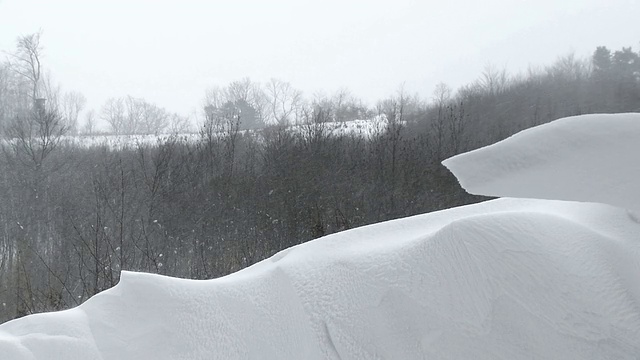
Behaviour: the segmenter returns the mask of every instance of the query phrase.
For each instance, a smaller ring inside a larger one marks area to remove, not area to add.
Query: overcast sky
[[[12,51],[18,36],[43,30],[44,64],[64,89],[81,91],[88,99],[89,105],[98,111],[107,98],[128,95],[144,98],[170,110],[187,115],[200,108],[206,88],[247,77],[260,82],[273,78],[284,80],[308,94],[321,90],[330,93],[344,86],[368,102],[390,95],[404,82],[407,89],[429,98],[436,83],[444,82],[455,88],[475,80],[489,63],[513,73],[524,70],[530,65],[544,65],[573,51],[578,57],[588,56],[601,44],[615,50],[625,46],[640,47],[640,2],[635,0],[493,0],[391,1],[361,0],[324,1],[290,0],[265,1],[251,0],[115,0],[103,1],[81,0],[0,0],[0,50]]]

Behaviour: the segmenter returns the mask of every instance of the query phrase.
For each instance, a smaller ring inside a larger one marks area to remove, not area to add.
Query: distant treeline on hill
[[[279,100],[256,105],[257,86],[246,79],[207,94],[206,119],[195,142],[178,136],[164,137],[162,141],[121,148],[102,146],[82,147],[66,145],[59,140],[69,128],[61,113],[50,107],[22,111],[2,128],[7,137],[0,154],[0,321],[47,310],[66,309],[117,283],[121,270],[145,271],[187,278],[203,279],[221,276],[253,264],[285,248],[335,232],[378,222],[483,200],[465,193],[440,162],[447,157],[498,141],[522,129],[567,116],[587,113],[640,111],[640,59],[629,47],[613,53],[600,46],[589,61],[568,56],[545,68],[515,77],[489,67],[478,81],[453,93],[446,85],[439,85],[430,101],[401,91],[369,109],[353,97],[339,95],[306,102],[286,83],[275,81],[269,84]],[[362,135],[330,132],[326,123],[378,116],[386,118],[385,124]],[[299,130],[290,131],[286,125],[296,122]]]

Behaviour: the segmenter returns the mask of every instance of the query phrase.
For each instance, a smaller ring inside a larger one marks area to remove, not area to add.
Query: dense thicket
[[[329,120],[347,120],[363,115],[363,109],[343,108],[326,99],[300,111],[298,127],[288,127],[283,119],[290,114],[272,112],[279,125],[256,130],[255,122],[259,109],[240,111],[249,101],[210,105],[198,141],[190,141],[177,135],[153,145],[140,145],[116,149],[105,146],[83,148],[57,143],[59,133],[42,129],[59,129],[57,113],[40,109],[20,114],[32,132],[12,133],[2,145],[0,165],[0,322],[34,312],[66,308],[77,304],[118,282],[120,270],[137,270],[197,279],[221,276],[253,264],[287,247],[348,228],[455,206],[480,200],[465,193],[439,162],[449,156],[500,140],[522,129],[562,117],[584,113],[640,111],[640,60],[628,47],[613,54],[606,48],[598,48],[590,62],[566,56],[551,66],[514,78],[489,67],[475,84],[460,89],[454,97],[446,86],[440,85],[429,102],[402,92],[378,103],[376,109],[365,109],[369,115],[384,115],[375,130],[338,135],[330,131]],[[250,112],[253,130],[241,131],[241,123]]]

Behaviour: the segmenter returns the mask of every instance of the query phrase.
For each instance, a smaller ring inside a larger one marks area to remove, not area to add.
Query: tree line
[[[144,271],[194,279],[208,279],[234,272],[268,257],[285,248],[354,227],[475,202],[485,198],[467,195],[440,162],[444,158],[498,141],[522,129],[562,117],[584,113],[640,111],[640,60],[630,47],[614,52],[600,46],[589,60],[567,56],[546,67],[515,76],[489,66],[477,81],[456,91],[441,83],[427,100],[402,89],[370,108],[347,91],[307,99],[288,83],[276,80],[261,85],[245,79],[206,92],[197,142],[176,134],[154,144],[135,144],[116,149],[105,144],[82,149],[59,140],[74,127],[61,107],[37,103],[47,94],[38,74],[38,61],[26,52],[13,60],[29,65],[13,70],[17,64],[2,68],[8,81],[0,80],[4,140],[0,160],[0,322],[40,311],[64,309],[81,303],[91,296],[118,283],[120,270]],[[140,120],[160,110],[139,99],[127,97],[113,101],[114,113]],[[330,124],[361,118],[379,119],[371,129],[334,133]],[[7,84],[18,82],[27,96]]]

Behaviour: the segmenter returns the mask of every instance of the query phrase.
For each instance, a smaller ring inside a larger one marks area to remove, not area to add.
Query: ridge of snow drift
[[[378,224],[336,234],[289,249],[240,272],[218,279],[201,281],[176,279],[150,274],[123,272],[120,284],[97,295],[73,310],[29,316],[0,325],[0,353],[3,359],[316,359],[447,359],[454,358],[499,359],[537,358],[554,359],[580,358],[584,359],[629,358],[640,353],[640,288],[640,225],[629,220],[624,211],[607,205],[520,199],[499,199],[479,204]]]
[[[568,117],[522,131],[500,142],[447,159],[443,163],[458,179],[463,188],[472,194],[492,196],[566,200],[604,203],[622,207],[637,212],[640,208],[640,159],[640,113],[627,113],[623,114],[593,114]]]
[[[640,345],[640,224],[629,218],[627,210],[606,204],[549,200],[504,198],[377,224],[338,233],[288,249],[239,272],[214,280],[187,280],[142,273],[122,272],[120,284],[95,296],[72,310],[28,316],[0,325],[0,359],[78,359],[454,359],[638,359]],[[603,200],[614,205],[630,207],[638,203],[625,202],[620,191],[627,190],[631,199],[638,195],[630,185],[634,172],[631,152],[637,149],[626,136],[637,135],[637,114],[576,117],[515,136],[508,141],[445,162],[471,191],[509,191],[526,196],[563,196],[583,201]],[[535,171],[576,180],[569,170],[590,173],[608,160],[622,167],[610,174],[620,175],[619,182],[597,174],[568,190],[568,180],[554,179],[553,187],[536,183]],[[590,162],[572,151],[613,151]],[[599,139],[594,130],[602,128],[603,118],[619,130],[603,129],[602,136],[617,136],[616,140]],[[586,190],[597,179],[610,182],[589,197]],[[577,118],[585,120],[585,129],[578,130]],[[491,180],[492,171],[503,180]],[[565,171],[560,165],[574,166]]]

